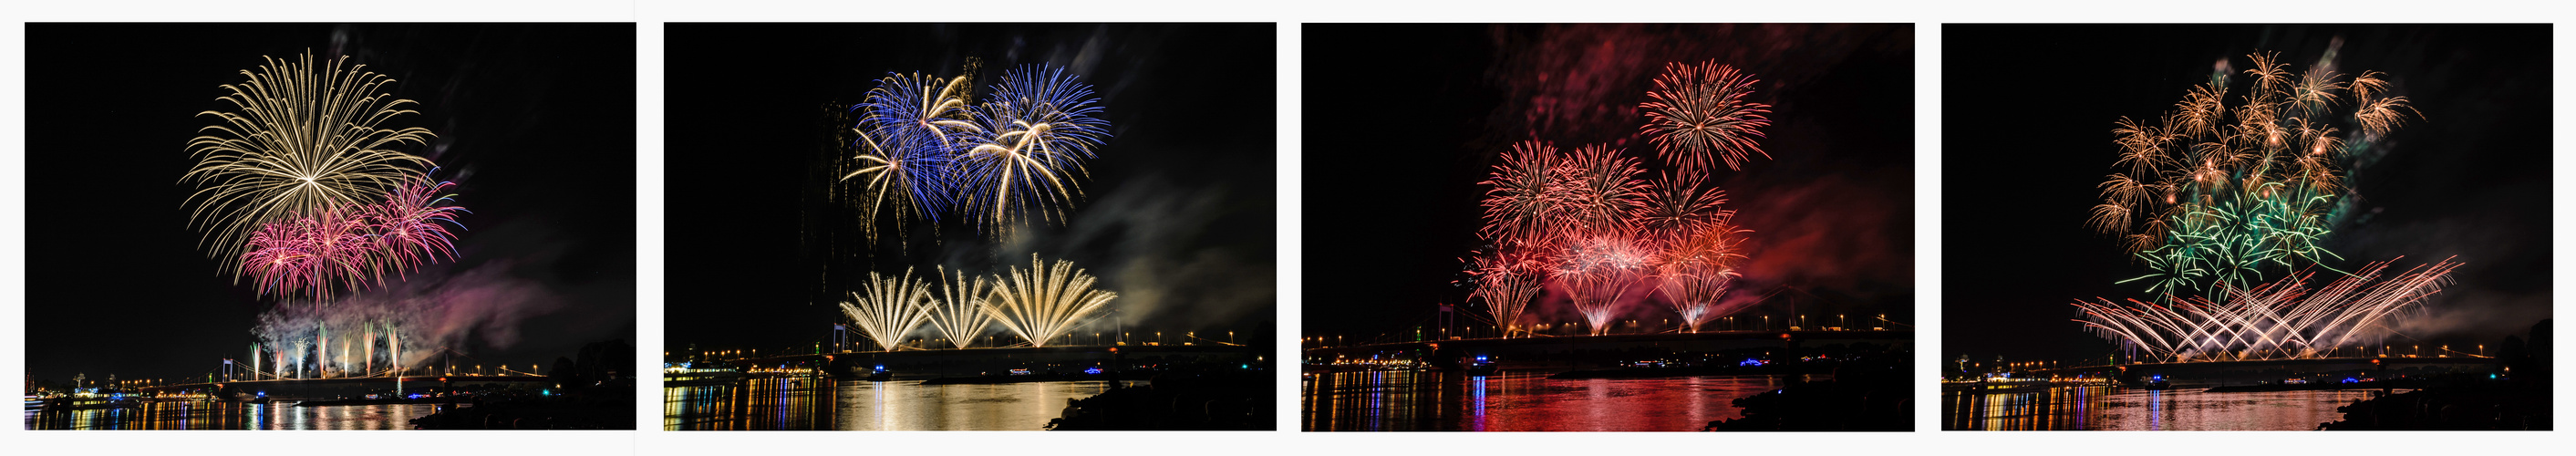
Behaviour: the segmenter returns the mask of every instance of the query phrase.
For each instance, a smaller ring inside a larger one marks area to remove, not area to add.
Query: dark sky
[[[2338,66],[2347,78],[2364,70],[2382,71],[2423,115],[2387,138],[2388,156],[2351,173],[2364,211],[2377,213],[2336,229],[2327,246],[2344,258],[2339,268],[2404,257],[2391,272],[2457,255],[2466,264],[2453,274],[2457,282],[2429,301],[2430,317],[2403,329],[2423,340],[2491,343],[2549,316],[2550,91],[2549,26],[2328,26],[1952,25],[1944,27],[1944,342],[1945,358],[1963,354],[2021,359],[2099,356],[2112,346],[2081,329],[2071,301],[2086,298],[2146,298],[2143,286],[2113,284],[2145,271],[2111,241],[2083,225],[2103,177],[2113,171],[2113,121],[2161,115],[2224,58],[2238,71],[2251,66],[2247,53],[2277,50],[2294,73],[2313,66],[2339,36]],[[2237,106],[2250,79],[2239,71],[2227,106]]]
[[[1130,331],[1238,331],[1244,341],[1275,326],[1275,26],[1270,24],[1006,25],[865,24],[670,24],[666,35],[668,62],[669,300],[666,309],[668,348],[806,348],[827,337],[832,322],[846,321],[836,306],[869,270],[927,276],[932,265],[995,274],[1005,265],[1028,268],[1029,253],[1072,261],[1120,296],[1110,304]],[[956,76],[970,57],[982,61],[975,85],[979,98],[1010,69],[1040,62],[1062,68],[1093,88],[1113,136],[1086,165],[1090,178],[1067,226],[1036,229],[1017,242],[986,242],[952,222],[936,232],[917,226],[904,249],[891,242],[860,248],[848,206],[819,198],[830,160],[848,160],[844,123],[827,106],[858,102],[890,72]]]
[[[573,355],[587,342],[634,338],[634,30],[631,24],[566,25],[30,24],[27,32],[29,69],[28,165],[29,217],[53,222],[28,224],[28,372],[40,379],[65,382],[78,372],[93,378],[196,377],[218,368],[221,358],[246,358],[254,327],[275,300],[256,296],[250,283],[235,284],[200,247],[183,202],[195,188],[178,180],[193,163],[184,145],[215,119],[195,113],[233,107],[216,99],[267,56],[290,58],[310,49],[319,57],[341,55],[396,79],[389,92],[421,103],[384,126],[426,126],[438,135],[427,147],[409,147],[443,166],[434,177],[456,181],[457,202],[472,212],[459,217],[460,260],[428,266],[392,289],[443,303],[408,315],[425,338],[434,324],[468,354],[486,363],[526,365]],[[382,300],[389,292],[379,290],[351,300]]]
[[[1511,25],[1308,24],[1304,32],[1304,213],[1306,299],[1302,335],[1402,333],[1434,321],[1436,303],[1463,303],[1471,289],[1452,283],[1462,278],[1462,260],[1479,247],[1481,182],[1513,142],[1540,138],[1567,150],[1587,144],[1608,143],[1647,163],[1649,176],[1664,168],[1638,132],[1644,118],[1636,108],[1668,62],[1731,64],[1760,80],[1751,100],[1775,105],[1762,146],[1774,159],[1757,159],[1740,171],[1719,170],[1711,180],[1727,191],[1739,223],[1752,230],[1746,276],[1724,306],[1748,305],[1768,291],[1795,289],[1735,315],[1782,315],[1792,299],[1808,315],[1887,313],[1899,322],[1912,321],[1913,26],[1906,24],[1820,25]],[[1530,311],[1561,322],[1575,319],[1561,299],[1543,293]],[[1658,318],[1671,313],[1660,304],[1632,305],[1624,318]],[[1481,302],[1461,311],[1484,312]]]

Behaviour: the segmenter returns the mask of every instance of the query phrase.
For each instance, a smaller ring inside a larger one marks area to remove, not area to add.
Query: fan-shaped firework
[[[2459,265],[2447,260],[2428,266],[2420,266],[2374,285],[2389,263],[2373,263],[2312,293],[2303,283],[2310,278],[2304,274],[2243,290],[2222,285],[2229,298],[2194,297],[2180,300],[2170,306],[2130,300],[2127,304],[2079,301],[2073,304],[2084,311],[2087,318],[2077,321],[2109,340],[2126,342],[2149,351],[2150,358],[2167,361],[2223,361],[2314,358],[2328,355],[2341,348],[2356,346],[2388,331],[2388,321],[2420,309],[2420,303],[2448,283],[2448,274]]]
[[[1622,230],[1580,230],[1567,236],[1552,276],[1569,294],[1578,313],[1585,317],[1594,335],[1606,334],[1611,319],[1617,315],[1617,308],[1631,287],[1645,270],[1650,254],[1640,240]]]
[[[949,275],[942,266],[940,275],[943,284],[929,305],[928,323],[956,348],[968,348],[976,338],[981,336],[992,321],[991,315],[984,311],[986,297],[989,296],[987,279],[980,276],[970,278],[962,271]]]
[[[1746,257],[1740,248],[1744,233],[1752,232],[1731,224],[1732,211],[1724,211],[1704,223],[1696,224],[1678,235],[1662,243],[1651,264],[1658,290],[1679,315],[1689,330],[1696,332],[1703,323],[1720,316],[1714,307],[1741,274],[1736,268]]]
[[[2374,146],[2375,139],[2400,123],[2403,97],[2388,97],[2382,73],[2366,72],[2348,84],[2335,72],[2315,68],[2295,77],[2274,53],[2251,54],[2254,66],[2245,73],[2256,79],[2238,107],[2231,109],[2220,102],[2228,92],[2227,74],[2215,74],[2210,83],[2196,86],[2162,120],[2120,120],[2113,131],[2119,151],[2114,173],[2100,186],[2103,198],[2086,223],[2095,230],[2120,237],[2120,243],[2150,267],[2150,274],[2126,281],[2151,280],[2150,291],[2164,296],[2245,287],[2270,271],[2339,258],[2322,246],[2348,190],[2342,162],[2352,150]],[[2353,106],[2355,122],[2369,135],[2346,133],[2334,126],[2338,106]],[[2210,293],[2218,300],[2231,299],[2227,293]]]
[[[1524,248],[1502,247],[1498,251],[1474,257],[1472,274],[1476,277],[1474,297],[1484,300],[1490,315],[1497,325],[1505,329],[1507,337],[1528,304],[1544,283],[1550,271],[1550,266],[1540,251]]]
[[[926,283],[910,276],[911,271],[908,267],[901,275],[889,278],[872,271],[863,292],[851,292],[851,299],[840,304],[842,310],[861,330],[864,335],[872,340],[883,350],[892,351],[906,337],[928,319],[932,307],[928,302],[932,291]]]
[[[419,175],[431,164],[427,159],[391,149],[402,144],[424,144],[431,131],[417,127],[393,129],[378,126],[400,115],[416,113],[400,107],[415,102],[394,98],[381,90],[394,79],[364,70],[364,64],[343,68],[346,58],[317,63],[309,52],[292,61],[270,58],[258,69],[241,71],[250,81],[224,87],[233,93],[219,98],[235,106],[235,111],[202,111],[221,120],[187,144],[197,162],[180,180],[201,186],[189,199],[194,202],[190,225],[204,231],[203,242],[215,258],[239,258],[253,232],[265,224],[285,222],[327,210],[362,205],[406,179]]]
[[[872,220],[864,224],[868,238],[875,238],[878,218],[885,218],[899,229],[918,219],[938,220],[958,190],[954,159],[969,147],[979,131],[965,98],[971,76],[961,76],[945,80],[925,75],[892,74],[880,80],[878,87],[870,91],[865,102],[851,108],[859,113],[860,121],[853,131],[857,137],[857,168],[840,179],[859,179],[861,186],[857,199],[864,215]]]
[[[997,323],[1026,340],[1032,346],[1042,346],[1085,322],[1091,315],[1104,309],[1106,304],[1117,296],[1114,292],[1092,289],[1095,278],[1074,267],[1070,261],[1059,260],[1050,266],[1032,254],[1032,266],[1027,272],[1012,266],[1004,277],[997,277],[995,289],[986,301],[985,309]]]
[[[982,230],[999,236],[1032,218],[1052,223],[1063,223],[1062,209],[1081,197],[1078,180],[1088,178],[1083,163],[1094,156],[1092,149],[1103,144],[1109,137],[1107,122],[1095,117],[1103,111],[1088,85],[1058,68],[1034,65],[1008,71],[987,100],[974,113],[983,138],[957,158],[966,189],[960,192],[961,203]]]
[[[1748,152],[1768,158],[1757,142],[1764,134],[1759,130],[1771,124],[1766,116],[1771,106],[1745,100],[1756,80],[1732,67],[1710,61],[1699,65],[1668,64],[1664,73],[1653,81],[1657,88],[1647,93],[1651,100],[1640,105],[1650,121],[1644,128],[1663,159],[1687,174],[1703,173],[1721,162],[1730,169],[1740,169],[1740,164],[1750,160]]]

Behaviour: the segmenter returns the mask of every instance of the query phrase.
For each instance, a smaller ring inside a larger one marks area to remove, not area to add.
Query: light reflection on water
[[[1043,382],[967,385],[921,385],[919,380],[878,381],[839,381],[817,378],[785,379],[750,379],[737,386],[682,386],[665,388],[665,430],[1042,430],[1049,420],[1060,417],[1068,400],[1086,398],[1108,391],[1109,382]],[[1143,386],[1147,382],[1129,381],[1129,386]]]
[[[1732,400],[1779,388],[1780,382],[1768,376],[1555,380],[1546,379],[1546,374],[1509,372],[1501,376],[1469,376],[1455,373],[1402,371],[1334,372],[1303,378],[1301,430],[1360,431],[1698,431],[1710,421],[1740,417],[1740,409],[1732,405]]]
[[[2335,408],[2378,395],[2376,390],[2205,393],[2198,387],[2156,391],[2102,386],[2066,386],[2037,391],[1974,394],[1958,391],[1945,391],[1944,430],[2313,430],[2321,423],[2343,419]]]
[[[139,409],[98,409],[74,411],[48,417],[29,410],[25,415],[27,429],[106,429],[161,430],[212,429],[219,430],[353,430],[410,429],[410,420],[435,413],[437,406],[432,404],[368,405],[297,407],[291,402],[273,404],[185,401],[145,401]]]

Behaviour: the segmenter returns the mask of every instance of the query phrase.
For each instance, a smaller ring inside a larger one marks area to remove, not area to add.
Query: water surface
[[[1069,400],[1087,398],[1109,390],[1109,381],[1042,382],[970,385],[921,385],[919,380],[875,381],[837,381],[820,378],[769,378],[748,380],[737,385],[665,387],[665,430],[1042,430],[1049,420],[1060,417]],[[1128,381],[1129,387],[1146,385],[1141,381]]]
[[[1372,371],[1310,375],[1303,379],[1301,429],[1311,431],[1699,431],[1710,421],[1740,417],[1740,409],[1732,405],[1732,400],[1779,388],[1781,382],[1770,376],[1552,380],[1543,373],[1508,372],[1498,376],[1476,376],[1430,371]]]
[[[2315,430],[2320,423],[2339,420],[2343,415],[2334,408],[2377,396],[2378,390],[2204,393],[2205,386],[2154,391],[2102,386],[2066,386],[2037,391],[2002,393],[1944,392],[1945,413],[1943,430]]]
[[[41,416],[32,410],[24,414],[28,429],[141,429],[164,430],[205,429],[234,430],[345,430],[410,429],[410,420],[436,413],[436,404],[393,404],[304,407],[294,407],[291,402],[268,404],[202,401],[144,401],[140,409],[104,409],[80,410],[52,416]]]

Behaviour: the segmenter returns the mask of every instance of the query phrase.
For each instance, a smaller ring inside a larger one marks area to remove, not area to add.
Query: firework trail
[[[1651,100],[1639,105],[1650,121],[1643,129],[1657,148],[1660,157],[1677,167],[1685,174],[1703,174],[1721,162],[1731,170],[1740,169],[1740,163],[1751,161],[1747,152],[1769,158],[1757,143],[1763,134],[1759,129],[1769,126],[1769,105],[1745,100],[1756,80],[1730,66],[1718,65],[1714,60],[1697,65],[1669,63],[1664,73],[1654,80],[1655,89],[1647,93]]]
[[[872,340],[883,350],[892,351],[912,332],[928,320],[933,306],[929,304],[931,289],[925,282],[910,276],[911,271],[908,267],[901,275],[889,278],[872,271],[865,292],[851,292],[851,299],[840,304],[842,311]]]
[[[1483,299],[1496,324],[1504,328],[1506,337],[1533,298],[1547,279],[1551,266],[1538,249],[1503,247],[1494,252],[1474,257],[1471,274],[1476,277],[1473,297]]]
[[[2152,359],[2176,362],[2323,358],[2339,347],[2351,346],[2390,333],[2388,321],[2420,311],[2420,301],[2440,291],[2450,280],[2448,276],[2459,264],[2447,259],[2432,265],[2415,267],[2388,280],[2374,284],[2390,263],[2376,262],[2313,292],[2304,285],[2310,274],[2300,274],[2249,289],[2226,288],[2227,298],[2191,297],[2166,306],[2131,300],[2126,305],[2109,301],[2073,303],[2087,314],[2079,323],[2104,338],[2145,348]]]
[[[1026,340],[1032,347],[1042,347],[1046,342],[1064,334],[1085,322],[1089,316],[1104,309],[1106,304],[1118,296],[1114,292],[1092,289],[1096,278],[1074,267],[1070,261],[1058,260],[1051,267],[1032,253],[1032,267],[1026,271],[1011,266],[1005,276],[996,277],[994,290],[985,303],[984,309],[995,322]]]
[[[944,282],[931,303],[928,316],[928,324],[951,342],[955,348],[966,348],[978,337],[982,335],[993,320],[984,310],[986,297],[990,295],[986,278],[981,276],[969,278],[961,271],[949,276],[942,266],[940,276]]]
[[[2340,257],[2323,246],[2349,189],[2343,164],[2351,152],[2373,146],[2377,139],[2403,123],[2402,111],[2412,112],[2404,97],[2391,97],[2383,73],[2367,72],[2347,83],[2340,74],[2317,67],[2294,76],[2275,52],[2249,55],[2255,65],[2244,72],[2254,79],[2238,107],[2228,108],[2229,76],[2223,72],[2194,87],[2163,117],[2144,120],[2120,119],[2112,131],[2118,151],[2113,172],[2099,187],[2102,196],[2085,225],[2114,238],[2150,270],[2147,274],[2121,282],[2143,281],[2161,299],[2197,293],[2224,300],[2235,296],[2219,290],[2244,289],[2275,269],[2313,266]],[[2350,106],[2358,131],[2337,129],[2336,108]]]
[[[1703,185],[1704,175],[1687,173],[1679,174],[1665,173],[1657,181],[1648,184],[1645,204],[1632,212],[1632,216],[1642,230],[1658,243],[1669,243],[1689,233],[1695,233],[1710,224],[1730,220],[1735,211],[1723,209],[1728,200],[1724,191],[1712,185]]]
[[[1082,162],[1095,157],[1093,150],[1109,138],[1107,122],[1096,117],[1104,111],[1088,86],[1059,68],[1031,65],[1006,72],[1001,83],[993,87],[989,100],[972,112],[980,128],[980,141],[956,158],[965,187],[959,194],[963,210],[974,217],[978,228],[999,238],[1020,223],[1034,219],[1049,223],[1063,223],[1064,209],[1080,197],[1079,179],[1088,178]]]
[[[235,106],[234,111],[204,111],[199,116],[213,115],[222,122],[205,127],[187,145],[197,162],[179,181],[201,187],[188,198],[194,202],[189,226],[205,231],[201,240],[214,258],[240,258],[252,235],[269,224],[288,223],[323,211],[360,205],[431,166],[430,160],[391,149],[402,144],[424,144],[433,133],[422,127],[391,129],[378,126],[400,115],[417,113],[401,107],[415,103],[381,92],[394,79],[364,70],[364,65],[344,66],[348,58],[317,62],[309,52],[293,60],[269,58],[256,70],[242,70],[248,82],[221,86],[232,93],[219,98]],[[224,262],[224,268],[239,278],[241,263]]]
[[[969,147],[979,131],[966,101],[974,67],[970,63],[968,74],[944,80],[926,75],[890,74],[868,93],[866,101],[851,108],[860,118],[852,131],[857,137],[857,168],[840,179],[860,181],[861,187],[857,202],[872,222],[863,224],[866,238],[873,240],[877,235],[877,218],[892,220],[900,238],[902,229],[914,221],[924,219],[936,222],[959,190],[955,158]]]
[[[1646,269],[1650,253],[1641,240],[1622,230],[1581,230],[1568,236],[1550,278],[1559,283],[1569,294],[1578,313],[1585,317],[1593,335],[1606,334],[1611,319],[1617,315],[1617,308],[1628,291]]]

